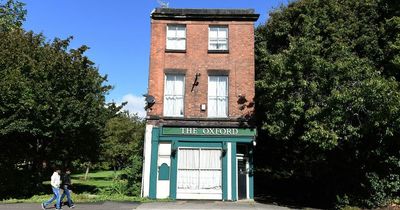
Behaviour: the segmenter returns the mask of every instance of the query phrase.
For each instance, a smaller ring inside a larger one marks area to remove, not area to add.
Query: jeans
[[[52,198],[44,203],[44,206],[46,206],[53,202],[54,200],[58,200],[56,202],[56,209],[60,209],[60,189],[58,188],[52,187],[53,194],[54,194]]]
[[[68,205],[70,208],[73,204],[73,201],[72,201],[70,192],[68,188],[68,185],[63,185],[63,191],[64,191],[61,197],[60,201],[62,202],[65,196],[67,196],[67,199]]]

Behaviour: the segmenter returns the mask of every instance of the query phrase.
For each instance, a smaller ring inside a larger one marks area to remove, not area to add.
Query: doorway
[[[240,157],[237,157],[238,174],[237,178],[238,194],[238,199],[240,200],[249,198],[248,197],[247,187],[248,185],[248,172],[247,174],[248,163],[247,158],[238,156]]]

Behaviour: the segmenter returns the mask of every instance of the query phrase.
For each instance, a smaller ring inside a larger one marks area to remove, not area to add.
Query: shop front
[[[144,197],[157,198],[190,199],[225,200],[253,199],[253,177],[252,173],[253,163],[253,149],[256,132],[254,129],[246,128],[226,128],[220,127],[216,128],[202,127],[159,127],[148,125],[146,129],[146,136],[144,156],[143,182],[142,193]]]

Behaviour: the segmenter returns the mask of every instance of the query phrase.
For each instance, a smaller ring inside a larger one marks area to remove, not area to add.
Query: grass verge
[[[110,201],[131,202],[147,202],[152,201],[152,200],[145,198],[129,196],[121,195],[102,195],[84,194],[86,193],[80,194],[76,194],[72,193],[72,198],[75,203],[84,203],[97,202]],[[19,203],[41,203],[46,201],[52,197],[54,195],[48,194],[50,195],[36,195],[26,199],[9,199],[1,201],[0,203],[6,204]],[[66,198],[63,200],[66,201]]]

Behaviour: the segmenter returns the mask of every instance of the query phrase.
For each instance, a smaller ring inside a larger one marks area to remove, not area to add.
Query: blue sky
[[[160,6],[156,0],[42,0],[19,0],[25,3],[28,13],[24,28],[38,33],[42,33],[50,40],[56,37],[65,39],[70,36],[74,37],[70,47],[75,48],[84,44],[90,47],[86,54],[99,68],[100,73],[108,75],[108,83],[115,87],[107,96],[107,101],[121,102],[128,101],[126,108],[132,112],[138,112],[140,116],[144,115],[144,103],[142,95],[147,92],[148,69],[150,42],[150,13],[154,8]],[[253,8],[261,15],[256,25],[265,22],[268,12],[282,4],[286,4],[288,0],[163,0],[169,3],[169,7],[178,8]]]

